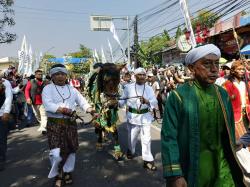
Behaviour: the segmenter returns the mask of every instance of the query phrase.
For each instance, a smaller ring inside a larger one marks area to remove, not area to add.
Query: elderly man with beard
[[[194,186],[203,187],[211,186],[216,187],[223,187],[244,186],[242,171],[236,161],[235,150],[236,142],[235,137],[233,111],[229,96],[223,88],[214,84],[218,76],[219,68],[219,59],[221,55],[220,50],[212,43],[192,49],[186,56],[185,63],[192,72],[194,80],[183,84],[171,93],[166,103],[162,129],[161,133],[162,151],[162,157],[164,176],[169,187],[196,187]]]
[[[52,83],[45,86],[42,93],[42,97],[45,109],[47,113],[48,118],[47,129],[47,134],[50,151],[49,153],[52,166],[48,178],[55,178],[55,186],[58,187],[62,186],[64,184],[72,184],[73,181],[71,173],[74,169],[75,161],[75,155],[78,148],[78,140],[77,127],[76,120],[71,118],[73,113],[75,110],[76,103],[85,111],[95,116],[95,111],[91,107],[83,96],[75,88],[68,84],[66,84],[67,76],[68,72],[64,65],[60,64],[56,64],[51,67],[50,74],[52,78]]]
[[[127,124],[128,132],[128,146],[129,148],[127,152],[127,158],[132,159],[135,153],[135,149],[139,133],[141,137],[142,157],[144,161],[143,167],[150,170],[154,171],[157,169],[154,163],[154,159],[151,152],[151,124],[153,120],[150,110],[151,110],[157,107],[157,101],[152,88],[146,82],[146,70],[142,68],[138,68],[134,71],[135,75],[136,81],[135,83],[128,84],[125,88],[123,93],[122,98],[128,98],[125,100],[121,100],[119,104],[122,106],[126,105],[128,109],[127,117],[128,119],[128,126]]]

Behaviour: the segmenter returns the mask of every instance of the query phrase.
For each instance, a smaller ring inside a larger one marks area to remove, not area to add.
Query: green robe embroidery
[[[197,187],[199,182],[200,142],[200,115],[199,102],[193,82],[187,83],[180,86],[175,90],[171,92],[169,97],[166,101],[161,135],[162,153],[163,173],[164,177],[179,176],[183,176],[186,178],[189,187]],[[215,86],[221,96],[223,105],[222,107],[225,112],[226,116],[224,119],[224,123],[219,125],[225,126],[226,132],[221,134],[223,141],[221,147],[225,156],[227,160],[235,183],[240,186],[244,186],[242,182],[242,172],[239,168],[233,156],[235,142],[234,125],[233,112],[231,103],[227,93],[223,88]],[[213,118],[214,114],[210,112],[208,118]],[[223,154],[219,157],[224,158]]]

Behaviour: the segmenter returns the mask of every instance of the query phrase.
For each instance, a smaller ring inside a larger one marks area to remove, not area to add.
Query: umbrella
[[[244,55],[250,55],[250,45],[246,45],[245,47],[241,49],[240,53]]]
[[[219,60],[220,65],[221,64],[225,64],[228,60],[224,58],[221,57]]]

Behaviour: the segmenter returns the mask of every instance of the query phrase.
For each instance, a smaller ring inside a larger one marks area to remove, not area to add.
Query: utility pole
[[[134,21],[134,45],[133,49],[134,55],[135,68],[137,68],[141,66],[139,61],[138,58],[138,50],[139,46],[138,35],[138,17],[136,14]]]
[[[126,17],[127,21],[127,25],[128,39],[128,51],[127,49],[128,53],[128,64],[130,65],[131,64],[130,51],[130,34],[129,21],[129,16]]]

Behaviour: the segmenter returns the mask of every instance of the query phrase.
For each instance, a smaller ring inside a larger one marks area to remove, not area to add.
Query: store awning
[[[246,55],[250,55],[250,45],[247,45],[243,48],[242,48],[240,52],[242,53],[240,54]]]

